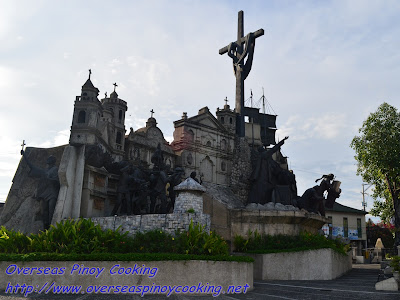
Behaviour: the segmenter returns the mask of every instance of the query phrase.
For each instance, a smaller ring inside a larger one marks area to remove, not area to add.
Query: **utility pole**
[[[363,210],[366,211],[366,208],[367,204],[365,200],[365,195],[369,195],[365,192],[373,185],[371,184],[369,184],[363,183],[362,185],[362,189],[363,189],[361,193],[362,195],[362,200]],[[366,187],[368,185],[368,186],[365,190],[365,185]]]

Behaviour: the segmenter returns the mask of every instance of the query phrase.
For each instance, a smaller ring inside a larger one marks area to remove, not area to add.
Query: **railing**
[[[386,255],[394,256],[399,254],[397,248],[380,248],[382,249],[376,248],[368,248],[362,250],[363,255],[365,258],[365,262],[368,263],[378,263],[386,259]]]

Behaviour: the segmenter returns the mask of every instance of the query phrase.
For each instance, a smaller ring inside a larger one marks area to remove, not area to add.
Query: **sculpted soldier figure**
[[[47,168],[43,169],[33,165],[26,156],[24,150],[21,150],[21,154],[28,165],[30,169],[29,176],[39,178],[35,198],[40,201],[41,207],[42,218],[45,230],[46,228],[47,230],[50,226],[55,208],[60,187],[58,175],[58,169],[55,164],[57,159],[52,155],[48,157],[47,162]]]

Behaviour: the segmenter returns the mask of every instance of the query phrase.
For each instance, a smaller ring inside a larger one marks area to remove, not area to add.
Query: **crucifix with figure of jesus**
[[[234,72],[236,79],[236,91],[235,108],[237,116],[236,127],[236,134],[241,137],[245,136],[244,107],[244,81],[247,77],[251,69],[252,65],[255,43],[255,39],[263,35],[264,35],[264,30],[260,29],[254,32],[251,32],[244,37],[243,11],[239,11],[238,16],[238,24],[237,41],[231,42],[231,43],[218,51],[220,55],[227,53],[233,62]]]

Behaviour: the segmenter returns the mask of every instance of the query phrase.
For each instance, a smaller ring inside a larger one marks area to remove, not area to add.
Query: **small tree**
[[[386,204],[375,202],[372,212],[380,216],[382,214],[383,220],[387,222],[390,217],[387,210],[388,204],[392,203],[392,211],[394,219],[394,225],[396,229],[395,237],[396,245],[400,245],[400,198],[400,115],[396,108],[386,103],[382,103],[376,112],[370,114],[368,118],[364,121],[363,125],[359,130],[360,136],[355,136],[351,143],[351,147],[355,150],[356,154],[355,158],[358,163],[357,174],[362,176],[363,180],[374,185],[375,188],[373,196],[376,201],[380,198],[385,199]]]

